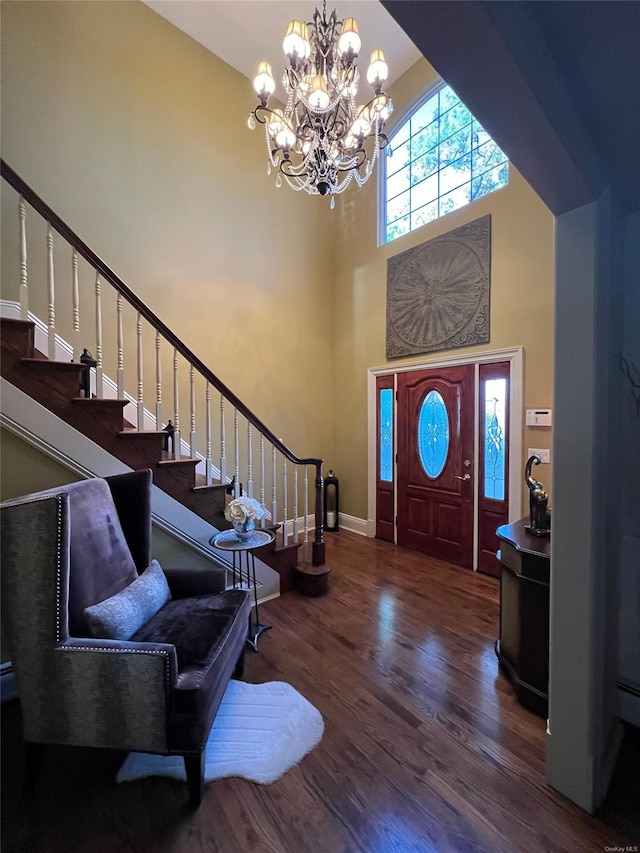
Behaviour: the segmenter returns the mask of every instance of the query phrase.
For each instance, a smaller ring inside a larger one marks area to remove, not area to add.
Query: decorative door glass
[[[426,395],[422,404],[418,420],[418,448],[421,462],[425,472],[429,478],[434,479],[440,476],[445,466],[449,447],[449,418],[444,400],[439,392],[432,389]]]
[[[380,480],[388,482],[392,482],[393,478],[393,389],[388,388],[379,390],[380,397],[379,402],[380,431],[379,448],[380,457],[379,462]]]
[[[494,378],[484,381],[485,397],[485,417],[483,429],[484,441],[484,497],[502,501],[505,497],[505,418],[507,383],[506,378]]]

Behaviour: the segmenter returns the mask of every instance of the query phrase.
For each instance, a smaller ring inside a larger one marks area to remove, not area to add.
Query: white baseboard
[[[339,528],[364,536],[370,536],[368,522],[364,519],[342,513],[339,513]]]

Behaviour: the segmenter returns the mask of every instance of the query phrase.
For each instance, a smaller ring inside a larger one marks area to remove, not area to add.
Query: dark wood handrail
[[[322,533],[322,488],[323,484],[322,471],[323,458],[299,458],[200,360],[172,331],[112,270],[31,188],[4,160],[0,158],[0,174],[71,246],[142,315],[152,327],[157,331],[194,367],[275,447],[290,461],[298,465],[312,465],[316,468],[315,486],[316,490],[315,511],[315,536],[313,561],[316,565],[324,563],[324,545]]]
[[[220,380],[122,280],[111,269],[108,265],[87,246],[84,242],[13,170],[4,160],[0,160],[1,175],[69,244],[106,280],[188,361],[284,455],[293,463],[301,465],[321,465],[324,460],[316,458],[299,458]]]

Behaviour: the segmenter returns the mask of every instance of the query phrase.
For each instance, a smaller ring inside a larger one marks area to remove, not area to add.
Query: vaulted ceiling
[[[640,209],[640,1],[632,0],[422,0],[329,0],[328,9],[336,8],[339,17],[357,16],[365,52],[383,46],[388,58],[391,82],[407,70],[422,53],[479,119],[550,208],[557,214],[595,199],[609,182],[628,211]],[[309,0],[143,0],[150,7],[251,79],[259,59],[270,59],[277,69],[285,27],[291,18],[311,19],[316,2]]]
[[[322,7],[320,0],[142,0],[151,8],[251,80],[253,79],[258,61],[264,59],[272,62],[274,71],[284,66],[285,58],[281,48],[288,23],[293,19],[311,21],[315,7]],[[357,17],[362,43],[362,53],[367,59],[374,49],[381,48],[385,51],[390,73],[389,83],[400,76],[419,58],[420,53],[402,29],[378,0],[327,0],[327,15],[335,8],[338,18]]]

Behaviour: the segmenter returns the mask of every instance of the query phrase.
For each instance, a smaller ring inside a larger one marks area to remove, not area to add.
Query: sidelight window
[[[487,379],[484,384],[484,497],[503,501],[505,497],[505,484],[506,432],[505,427],[507,378]]]
[[[387,482],[392,482],[393,478],[393,389],[389,388],[379,390],[379,428],[380,432],[379,441],[379,479]]]

